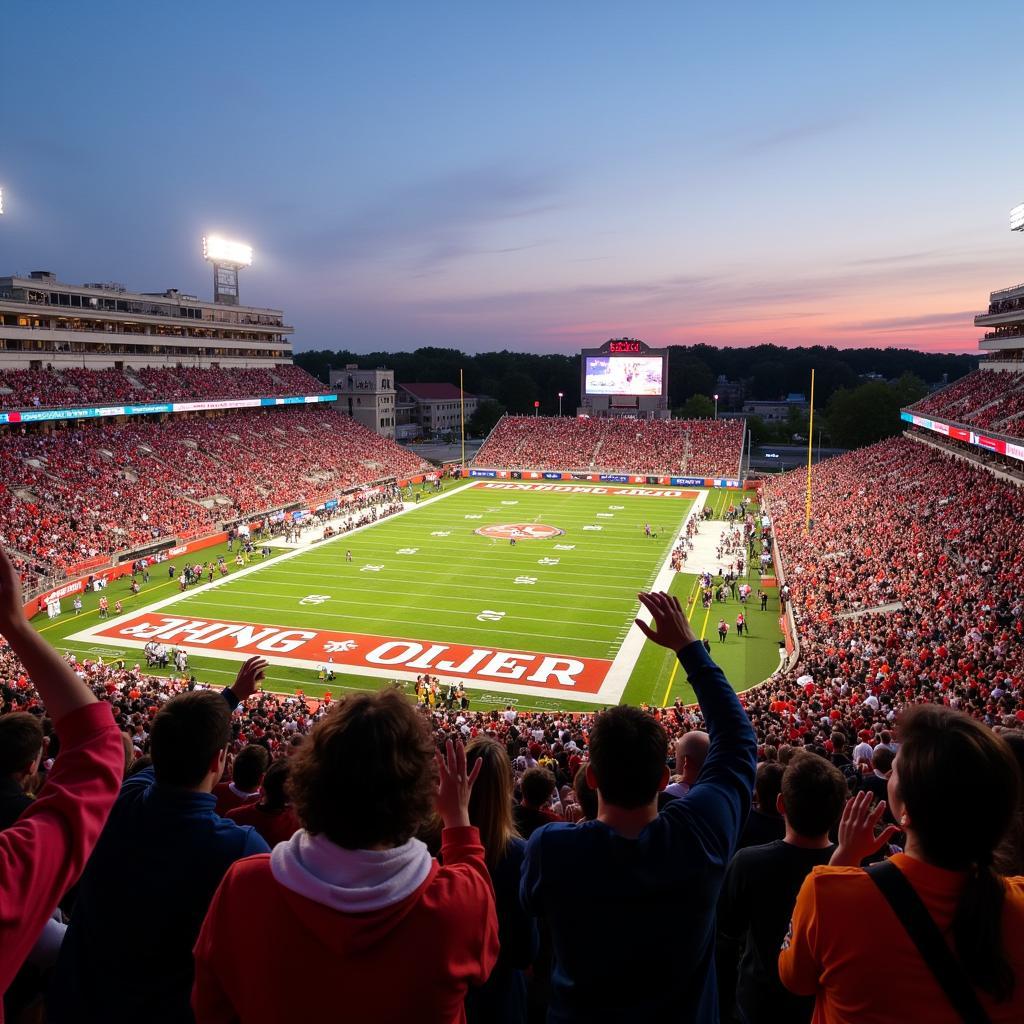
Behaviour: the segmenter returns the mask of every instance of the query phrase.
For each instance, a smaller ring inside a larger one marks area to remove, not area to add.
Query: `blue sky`
[[[242,278],[242,301],[285,308],[297,348],[408,349],[424,344],[566,352],[622,333],[662,343],[897,345],[970,352],[980,333],[970,321],[991,290],[1024,280],[1024,237],[1007,231],[1007,210],[1024,198],[1020,4],[901,4],[481,3],[81,3],[65,1],[4,8],[0,166],[8,211],[0,223],[0,274],[46,268],[71,281],[114,279],[140,291],[177,287],[208,296],[212,286],[198,247],[202,233],[216,230],[254,245],[257,263]]]

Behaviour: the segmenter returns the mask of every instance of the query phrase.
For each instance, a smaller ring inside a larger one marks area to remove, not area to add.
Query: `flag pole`
[[[811,528],[812,502],[812,470],[813,438],[814,396],[815,371],[812,367],[811,375],[810,396],[810,408],[808,440],[805,523],[805,533],[810,534]]]
[[[463,369],[460,367],[460,409],[461,431],[461,468],[464,475],[465,472],[465,407],[463,381]]]

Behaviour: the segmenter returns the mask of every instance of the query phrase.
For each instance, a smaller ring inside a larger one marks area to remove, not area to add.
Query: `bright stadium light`
[[[203,258],[215,264],[232,265],[239,267],[252,265],[253,250],[251,246],[247,244],[228,240],[216,235],[203,236]]]
[[[4,198],[3,189],[4,188],[0,187],[0,215],[4,214]]]
[[[212,264],[214,271],[214,303],[235,305],[239,304],[238,269],[252,265],[253,248],[247,244],[228,240],[216,235],[203,236],[203,258]]]
[[[1010,231],[1020,231],[1024,232],[1024,202],[1013,207],[1010,212]]]

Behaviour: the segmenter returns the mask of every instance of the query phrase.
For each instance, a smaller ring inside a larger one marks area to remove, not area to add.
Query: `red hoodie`
[[[461,1024],[465,1019],[463,1005],[468,986],[482,984],[489,976],[498,957],[498,930],[493,891],[476,827],[444,829],[441,854],[443,866],[431,859],[425,879],[408,895],[380,909],[357,913],[344,912],[295,892],[276,880],[268,854],[247,858],[232,865],[214,896],[194,950],[196,971],[192,1002],[198,1024],[273,1024],[334,1019],[342,1012],[347,1024],[410,1020],[430,1024]],[[278,861],[283,847],[272,856]],[[290,842],[299,843],[304,832]]]
[[[118,793],[124,767],[124,748],[108,702],[88,704],[69,713],[54,724],[62,746],[41,793],[10,828],[0,832],[0,992],[6,991],[66,889],[78,879],[96,843]]]

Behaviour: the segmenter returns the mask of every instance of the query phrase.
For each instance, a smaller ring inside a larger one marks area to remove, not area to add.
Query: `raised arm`
[[[62,747],[41,793],[10,828],[0,833],[0,990],[6,990],[63,894],[80,875],[106,821],[118,791],[124,765],[123,745],[108,704],[98,702],[85,684],[70,670],[57,653],[32,629],[23,612],[20,585],[9,557],[0,549],[0,631],[24,663],[52,718]]]
[[[697,696],[710,739],[709,751],[696,784],[676,809],[674,800],[666,806],[665,812],[679,813],[683,808],[698,815],[690,820],[713,852],[725,862],[732,854],[741,829],[749,812],[756,770],[756,738],[748,717],[723,672],[712,660],[694,633],[676,597],[663,593],[639,594],[641,602],[653,616],[651,626],[638,619],[636,623],[649,639],[675,652]]]

